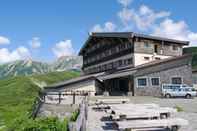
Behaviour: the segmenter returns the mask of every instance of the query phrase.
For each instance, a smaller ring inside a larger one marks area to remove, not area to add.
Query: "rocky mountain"
[[[82,63],[82,58],[78,56],[64,56],[51,63],[47,63],[43,62],[28,60],[20,60],[4,64],[0,65],[0,79],[1,79],[12,76],[25,75],[25,76],[35,74],[42,74],[57,71],[75,70],[80,70]]]
[[[71,69],[75,70],[79,70],[81,68],[82,64],[82,57],[76,56],[65,56],[67,57],[63,56],[65,57],[61,57],[55,61],[52,65],[53,70],[58,71],[73,70]]]

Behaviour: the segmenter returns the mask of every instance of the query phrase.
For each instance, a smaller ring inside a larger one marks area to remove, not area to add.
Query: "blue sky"
[[[64,55],[71,55],[76,54],[84,43],[88,36],[88,32],[93,31],[131,31],[168,37],[171,38],[191,41],[191,44],[195,46],[195,42],[197,42],[197,16],[196,9],[197,1],[193,0],[187,1],[173,0],[0,0],[0,63],[10,62],[19,59],[31,58],[35,60],[50,61]]]

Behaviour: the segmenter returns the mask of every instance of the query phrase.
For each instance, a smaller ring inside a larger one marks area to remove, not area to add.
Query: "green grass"
[[[68,72],[58,72],[50,73],[42,75],[22,76],[14,77],[2,80],[0,80],[0,122],[5,124],[5,126],[11,126],[9,125],[17,118],[24,117],[28,116],[31,112],[32,105],[35,99],[35,98],[38,94],[39,90],[41,90],[41,88],[34,83],[33,80],[35,80],[39,82],[43,82],[47,84],[52,84],[61,81],[73,78],[79,76],[79,72],[75,72],[72,71]],[[1,131],[1,127],[0,130]]]
[[[28,118],[22,117],[24,118],[17,118],[12,124],[10,128],[9,126],[9,131],[68,131],[68,120],[65,118],[64,120],[60,120],[56,117],[44,117],[35,119],[35,120]]]
[[[182,107],[178,106],[173,107],[178,111],[176,112],[183,112],[184,111]]]

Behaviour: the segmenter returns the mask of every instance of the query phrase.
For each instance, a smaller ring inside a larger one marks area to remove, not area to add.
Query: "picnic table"
[[[180,126],[184,126],[188,125],[188,121],[181,118],[171,118],[171,114],[175,113],[178,111],[176,109],[167,107],[161,107],[158,105],[153,103],[147,104],[137,104],[129,103],[130,99],[98,99],[95,104],[101,109],[102,109],[109,114],[111,119],[117,126],[120,131],[122,130],[131,129],[137,131],[155,130],[158,129],[164,129],[166,128],[171,130],[169,131],[176,131],[178,130]]]

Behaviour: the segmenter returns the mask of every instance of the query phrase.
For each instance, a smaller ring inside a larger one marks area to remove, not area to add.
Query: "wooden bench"
[[[132,129],[141,129],[158,128],[173,128],[173,130],[178,130],[178,127],[183,126],[187,126],[189,124],[188,121],[180,118],[171,118],[169,119],[150,120],[140,120],[124,121],[117,121],[116,123],[119,130]]]
[[[144,119],[161,118],[166,118],[170,117],[170,114],[176,112],[176,109],[165,107],[153,107],[138,105],[132,104],[134,105],[125,104],[127,105],[120,105],[122,106],[116,105],[111,105],[110,108],[111,114],[111,118],[116,120],[121,119],[140,119],[144,118]]]
[[[130,99],[124,98],[120,99],[98,99],[96,100],[96,104],[121,104],[130,102]]]
[[[128,99],[97,99],[95,103],[96,107],[93,107],[93,109],[100,110],[108,111],[106,110],[110,109],[110,106],[108,105],[113,104],[121,104],[131,101]]]
[[[156,104],[152,103],[153,104],[136,104],[130,103],[127,103],[123,104],[116,104],[110,105],[111,108],[115,108],[120,109],[124,108],[125,109],[129,109],[127,110],[135,108],[136,110],[136,108],[145,109],[143,108],[148,109],[153,109],[161,107],[160,106]]]

